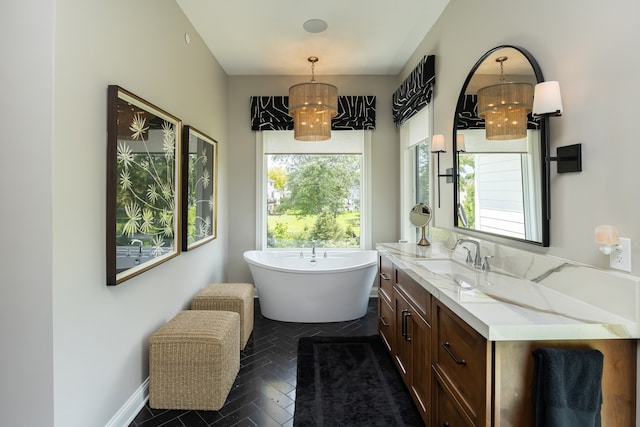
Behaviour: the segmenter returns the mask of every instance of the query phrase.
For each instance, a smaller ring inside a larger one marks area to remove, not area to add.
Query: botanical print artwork
[[[108,221],[114,236],[107,236],[109,251],[113,251],[115,257],[109,258],[112,253],[108,253],[108,284],[115,284],[177,254],[178,214],[177,206],[178,194],[178,144],[180,136],[180,121],[119,88],[115,102],[115,126],[109,126],[109,148],[115,147],[115,157],[111,152],[108,196],[110,213]]]
[[[139,113],[134,115],[129,128],[131,132],[131,141],[119,140],[118,145],[119,186],[117,199],[118,205],[124,207],[125,218],[120,217],[116,225],[116,231],[122,244],[126,245],[131,239],[139,238],[145,247],[150,239],[151,253],[154,257],[162,255],[166,249],[172,249],[174,204],[175,196],[173,171],[175,167],[175,128],[164,120],[162,124],[162,154],[151,153],[143,135],[149,131],[144,117]],[[169,248],[162,248],[166,244]]]
[[[187,142],[185,155],[183,159],[185,170],[184,206],[183,217],[187,219],[183,227],[183,250],[188,250],[212,240],[216,237],[216,207],[217,183],[216,174],[217,152],[217,142],[190,126],[185,126],[184,140]]]

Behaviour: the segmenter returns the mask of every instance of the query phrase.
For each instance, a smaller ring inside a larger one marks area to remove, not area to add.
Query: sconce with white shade
[[[439,159],[440,153],[446,152],[445,145],[445,140],[444,135],[440,134],[432,135],[431,148],[431,152],[437,154],[437,173],[438,181],[438,207],[440,208],[441,204],[440,189],[440,177],[448,177],[446,182],[450,183],[453,182],[453,169],[447,169],[447,172],[451,171],[451,173],[441,174],[440,171],[440,163]]]
[[[537,84],[534,89],[534,94],[532,114],[536,119],[547,117],[558,117],[562,115],[563,107],[559,83],[558,81],[546,81]],[[546,162],[557,161],[557,173],[582,172],[581,149],[581,144],[573,144],[573,145],[557,147],[557,157],[547,157]]]
[[[459,132],[456,136],[456,150],[458,153],[462,152],[466,152],[465,141],[465,139],[464,134],[460,133]]]
[[[534,96],[532,113],[534,117],[548,116],[562,116],[563,108],[560,90],[559,81],[546,81],[537,84],[534,89]]]
[[[609,255],[615,252],[619,253],[623,250],[620,244],[620,240],[618,231],[616,227],[611,225],[600,225],[595,228],[595,242],[600,245],[599,250],[604,255]]]

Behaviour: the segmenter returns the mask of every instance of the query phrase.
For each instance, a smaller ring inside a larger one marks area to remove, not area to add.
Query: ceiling
[[[315,67],[316,75],[397,75],[401,70],[450,0],[328,0],[311,2],[306,0],[175,0],[228,75],[311,75],[311,66],[307,60],[308,56],[317,56],[319,60]],[[322,33],[309,33],[302,26],[309,19],[320,19],[327,22],[328,28]]]

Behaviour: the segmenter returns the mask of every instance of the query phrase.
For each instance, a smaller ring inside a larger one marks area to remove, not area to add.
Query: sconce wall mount
[[[557,169],[557,173],[561,173],[582,172],[582,166],[581,143],[566,146],[558,147],[556,151],[557,155],[556,157],[548,157],[546,162],[556,161]]]
[[[440,134],[432,135],[431,152],[437,154],[437,165],[438,199],[438,207],[441,208],[441,198],[440,194],[441,190],[440,185],[440,178],[446,177],[446,183],[453,183],[453,168],[447,168],[446,171],[448,173],[442,174],[440,171],[440,153],[446,152],[445,147],[445,140],[444,135]]]

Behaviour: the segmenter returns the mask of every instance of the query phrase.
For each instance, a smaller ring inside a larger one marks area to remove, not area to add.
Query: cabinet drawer
[[[477,425],[485,425],[488,409],[487,397],[490,383],[487,378],[488,373],[487,364],[488,357],[487,353],[489,348],[486,339],[479,334],[455,314],[438,301],[434,299],[434,339],[433,346],[434,368],[458,397],[464,408]]]
[[[401,270],[396,270],[396,286],[401,289],[411,303],[424,319],[430,324],[431,322],[431,294],[413,279]]]
[[[392,308],[383,296],[379,292],[378,305],[378,327],[379,333],[388,350],[392,353],[393,342],[394,338],[394,313]]]
[[[392,298],[393,286],[395,280],[393,274],[394,268],[393,264],[391,260],[384,256],[379,255],[379,272],[378,287],[379,291],[386,299],[390,303]]]
[[[453,398],[445,390],[442,384],[436,379],[434,382],[434,425],[438,427],[473,427],[473,423],[468,418],[460,409]]]

